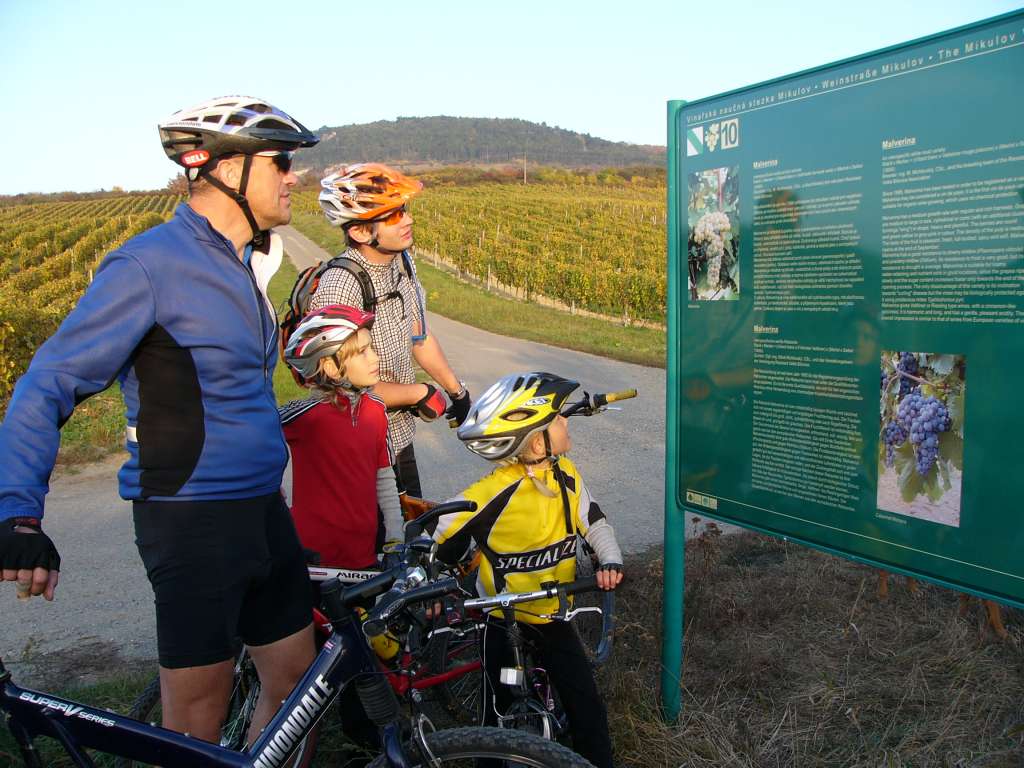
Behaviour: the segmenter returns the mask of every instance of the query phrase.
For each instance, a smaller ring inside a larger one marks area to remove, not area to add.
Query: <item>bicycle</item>
[[[429,662],[425,663],[421,657],[433,659],[432,648],[416,654],[407,648],[400,652],[397,662],[383,668],[396,694],[411,701],[418,709],[422,704],[424,713],[436,715],[423,699],[421,692],[447,684],[456,678],[479,672],[481,666],[478,659],[458,662],[453,666],[435,667]],[[241,645],[236,654],[232,687],[227,716],[221,730],[220,745],[237,750],[242,748],[259,698],[261,687],[254,663]],[[161,715],[161,697],[160,678],[157,674],[136,698],[128,713],[131,718],[157,724]],[[369,570],[325,567],[315,562],[307,565],[310,581],[321,583],[336,577],[344,586],[358,584],[380,575],[380,569]],[[437,502],[411,497],[401,496],[405,520],[411,521],[437,506]],[[318,650],[331,634],[331,624],[320,608],[314,607],[312,615]],[[135,768],[134,761],[123,760],[116,762],[116,768]],[[375,648],[383,663],[395,654],[388,655]],[[319,561],[318,553],[307,551],[307,559]],[[300,750],[300,757],[304,754],[305,744]],[[296,759],[296,765],[302,765],[301,760]]]
[[[244,747],[246,738],[259,698],[261,687],[255,664],[241,644],[235,655],[232,687],[226,717],[221,729],[220,745],[228,749],[240,750]],[[152,724],[158,724],[162,716],[160,676],[156,675],[135,699],[128,713],[131,718]],[[381,570],[337,569],[322,568],[316,565],[308,565],[311,580],[326,581],[331,578],[337,578],[341,584],[350,585],[358,584],[380,575]],[[330,624],[322,612],[314,609],[314,619],[321,644],[331,633]],[[315,755],[315,747],[304,741],[298,749],[294,765],[301,766]],[[136,768],[136,761],[119,759],[115,763],[115,768]]]
[[[413,722],[409,742],[404,744],[403,722],[394,692],[379,672],[377,661],[352,606],[387,592],[401,593],[407,606],[430,601],[459,588],[456,579],[428,582],[421,561],[434,544],[426,538],[405,547],[403,563],[346,590],[336,578],[325,582],[322,591],[325,612],[332,626],[331,634],[311,666],[254,743],[241,752],[46,693],[18,687],[0,659],[0,706],[27,768],[44,768],[34,742],[37,737],[54,738],[77,767],[96,768],[87,750],[173,768],[201,765],[213,768],[279,768],[294,756],[301,743],[311,734],[344,687],[354,683],[368,715],[380,729],[384,753],[373,763],[380,768],[413,768],[417,766],[458,766],[463,759],[495,759],[535,768],[585,768],[591,764],[558,744],[503,730],[474,727],[432,732],[424,717]],[[371,612],[366,624],[381,621],[384,609],[394,614],[389,602]],[[441,512],[472,509],[469,505],[456,503]]]
[[[488,609],[497,608],[502,615],[502,624],[490,623],[491,631],[501,628],[507,633],[508,643],[512,656],[512,665],[501,668],[501,683],[510,687],[513,701],[498,716],[499,726],[507,728],[522,729],[551,740],[559,740],[568,734],[568,722],[557,693],[550,680],[547,670],[536,662],[532,645],[524,636],[521,625],[510,606],[544,597],[559,596],[559,608],[555,613],[544,615],[548,620],[573,622],[577,616],[599,610],[589,606],[569,609],[566,595],[578,596],[600,591],[594,575],[588,575],[569,583],[543,585],[541,590],[518,593],[501,593],[492,597],[472,598],[458,601],[454,607],[457,614],[465,611],[480,614]],[[600,658],[606,659],[611,651],[613,618],[611,613],[602,613]],[[486,703],[477,701],[479,714]],[[597,665],[591,656],[591,665]]]

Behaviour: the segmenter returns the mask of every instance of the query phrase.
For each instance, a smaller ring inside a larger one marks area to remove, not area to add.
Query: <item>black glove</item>
[[[427,422],[435,420],[445,412],[446,401],[444,395],[433,386],[426,383],[427,392],[425,396],[415,403],[413,409],[418,416],[423,420]]]
[[[60,571],[60,557],[52,541],[42,530],[38,519],[30,517],[18,517],[0,521],[0,569],[12,569],[16,570],[40,568]],[[18,527],[26,527],[34,529],[37,533],[19,532],[14,529]]]
[[[448,394],[451,399],[451,404],[444,414],[449,421],[450,426],[460,427],[467,417],[471,407],[471,399],[469,391],[463,386],[458,394],[454,395]]]
[[[598,570],[608,571],[616,573],[623,573],[623,565],[618,563],[606,563],[599,566]]]

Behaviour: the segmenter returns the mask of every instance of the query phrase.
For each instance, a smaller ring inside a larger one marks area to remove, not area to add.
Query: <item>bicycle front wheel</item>
[[[479,727],[470,727],[439,731],[426,735],[425,749],[410,741],[406,748],[412,768],[423,768],[441,766],[445,768],[473,768],[478,760],[493,760],[498,765],[528,768],[593,768],[592,764],[562,745],[527,733],[499,728]],[[380,756],[372,762],[370,768],[385,768],[388,764],[385,756]]]
[[[462,674],[436,686],[426,689],[427,699],[440,704],[441,712],[429,711],[430,716],[441,715],[441,722],[445,722],[444,716],[458,724],[480,723],[480,694],[482,671],[479,644],[478,630],[475,624],[469,624],[467,629],[460,635],[445,632],[434,636],[430,641],[430,674],[438,674],[466,670]]]

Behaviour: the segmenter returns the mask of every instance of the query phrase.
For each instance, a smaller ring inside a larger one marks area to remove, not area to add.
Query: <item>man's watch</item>
[[[458,399],[464,396],[467,391],[467,388],[465,382],[461,380],[458,381],[459,387],[458,391],[454,393],[448,390],[447,393],[452,400]]]

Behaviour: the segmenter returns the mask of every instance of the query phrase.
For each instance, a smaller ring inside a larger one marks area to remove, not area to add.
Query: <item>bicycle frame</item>
[[[212,768],[277,768],[283,765],[319,721],[343,688],[361,676],[380,674],[374,654],[366,642],[356,616],[345,607],[332,623],[333,630],[313,664],[248,752],[241,753],[153,725],[146,724],[121,715],[15,685],[0,659],[0,711],[7,713],[8,724],[29,768],[44,768],[30,740],[38,736],[48,736],[57,740],[78,767],[95,768],[95,764],[83,750],[88,749],[172,768],[187,768],[198,764]],[[407,768],[408,764],[401,746],[400,730],[397,718],[382,729],[384,751],[394,768]]]
[[[413,659],[413,653],[404,649],[401,654],[401,662],[398,670],[392,670],[378,661],[378,669],[385,674],[394,691],[400,696],[406,696],[410,690],[422,690],[441,685],[454,679],[480,670],[482,666],[479,660],[469,662],[444,672],[425,674],[421,672],[407,673]],[[319,609],[313,608],[313,620],[315,631],[323,637],[329,636],[332,630],[331,622]]]
[[[419,672],[410,674],[404,670],[409,670],[414,655],[406,649],[401,653],[401,662],[398,670],[389,669],[385,665],[378,663],[378,670],[385,673],[390,684],[397,695],[404,697],[412,690],[419,691],[443,684],[463,675],[478,671],[483,667],[478,659],[450,670],[438,673],[426,674]],[[329,568],[310,565],[307,568],[311,580],[319,582],[334,578],[346,584],[360,583],[380,574],[376,571]],[[328,637],[332,630],[331,622],[321,610],[313,607],[313,622],[316,633],[322,637]]]

